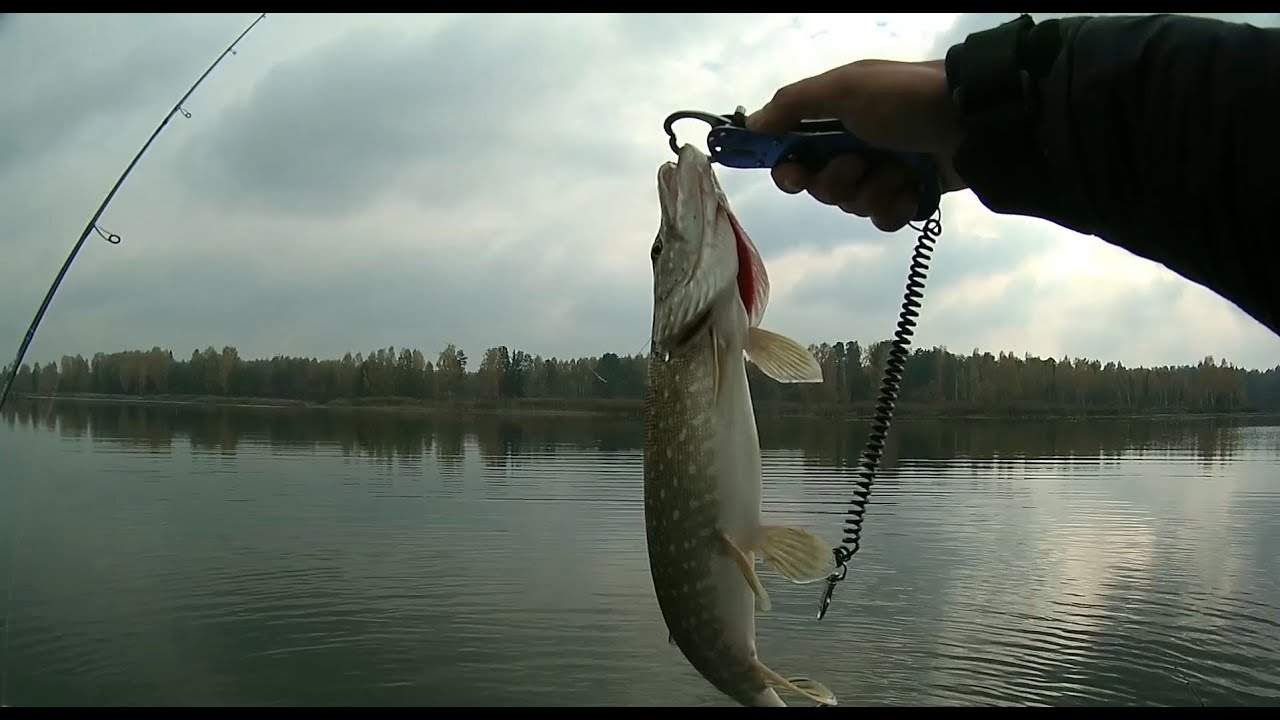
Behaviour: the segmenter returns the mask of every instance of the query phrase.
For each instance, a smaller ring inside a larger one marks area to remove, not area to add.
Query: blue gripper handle
[[[918,153],[891,152],[872,146],[848,131],[808,132],[795,132],[780,134],[759,133],[732,124],[712,128],[708,135],[707,144],[712,159],[722,165],[739,169],[772,168],[783,162],[799,162],[811,171],[816,172],[837,155],[852,152],[872,155],[888,153],[897,156],[913,172],[917,190],[918,204],[913,220],[919,222],[929,219],[938,209],[942,193],[937,172],[929,156]]]

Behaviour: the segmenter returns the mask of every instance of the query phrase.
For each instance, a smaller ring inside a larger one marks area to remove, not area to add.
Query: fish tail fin
[[[757,694],[748,705],[755,707],[787,707],[787,703],[780,697],[773,687],[767,685],[764,690]]]
[[[802,696],[820,705],[833,706],[838,704],[836,696],[827,688],[819,682],[811,678],[805,677],[784,678],[758,660],[756,660],[756,664],[766,683],[771,688],[780,688]]]
[[[837,699],[833,692],[817,681],[806,677],[793,677],[787,679],[789,685],[788,689],[798,693],[820,705],[833,706],[838,704]]]

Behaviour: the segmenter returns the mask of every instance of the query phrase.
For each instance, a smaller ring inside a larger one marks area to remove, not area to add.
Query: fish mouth
[[[661,355],[683,350],[709,328],[718,299],[734,281],[730,268],[733,259],[722,235],[723,210],[709,160],[690,144],[681,148],[678,162],[666,162],[659,167],[658,178],[661,225],[653,247],[662,249],[652,257],[654,280],[654,313],[651,334],[652,348]]]

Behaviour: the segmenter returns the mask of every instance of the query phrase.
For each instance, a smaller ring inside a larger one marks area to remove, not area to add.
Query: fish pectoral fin
[[[673,646],[677,645],[676,644],[674,640],[673,634],[669,631],[668,639],[668,643]]]
[[[821,705],[834,706],[838,704],[836,696],[827,688],[816,680],[805,677],[784,678],[756,659],[755,664],[768,685],[776,689],[783,689],[805,697]]]
[[[815,357],[797,342],[785,336],[756,327],[749,327],[745,347],[746,357],[763,372],[776,381],[784,383],[819,383],[823,381],[822,371]]]
[[[771,569],[794,583],[803,584],[826,578],[834,568],[831,548],[810,531],[799,528],[779,526],[763,526],[762,539],[759,548],[764,561]]]
[[[764,612],[768,612],[771,608],[771,601],[756,572],[752,560],[726,535],[722,533],[721,538],[725,551],[733,559],[757,598],[759,609]]]

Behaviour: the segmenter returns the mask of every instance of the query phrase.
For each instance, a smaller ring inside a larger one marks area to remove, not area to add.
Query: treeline
[[[182,360],[162,348],[61,357],[60,361],[21,367],[15,381],[15,394],[99,394],[141,396],[171,395],[285,399],[319,403],[353,399],[392,399],[444,402],[515,399],[602,400],[640,400],[646,383],[646,357],[605,353],[599,357],[547,358],[502,346],[487,349],[477,362],[451,343],[431,357],[416,349],[390,347],[333,359],[279,356],[268,359],[244,359],[234,347],[198,349]],[[1023,411],[1239,412],[1280,410],[1280,366],[1264,371],[1242,369],[1208,356],[1196,365],[1128,368],[1119,363],[1068,357],[1057,359],[975,351],[962,356],[937,347],[912,351],[907,359],[899,402],[949,409],[1004,412]],[[854,341],[809,346],[825,372],[823,384],[779,385],[749,365],[750,385],[757,404],[794,404],[834,409],[868,407],[877,397],[890,346],[886,340],[865,347]]]

